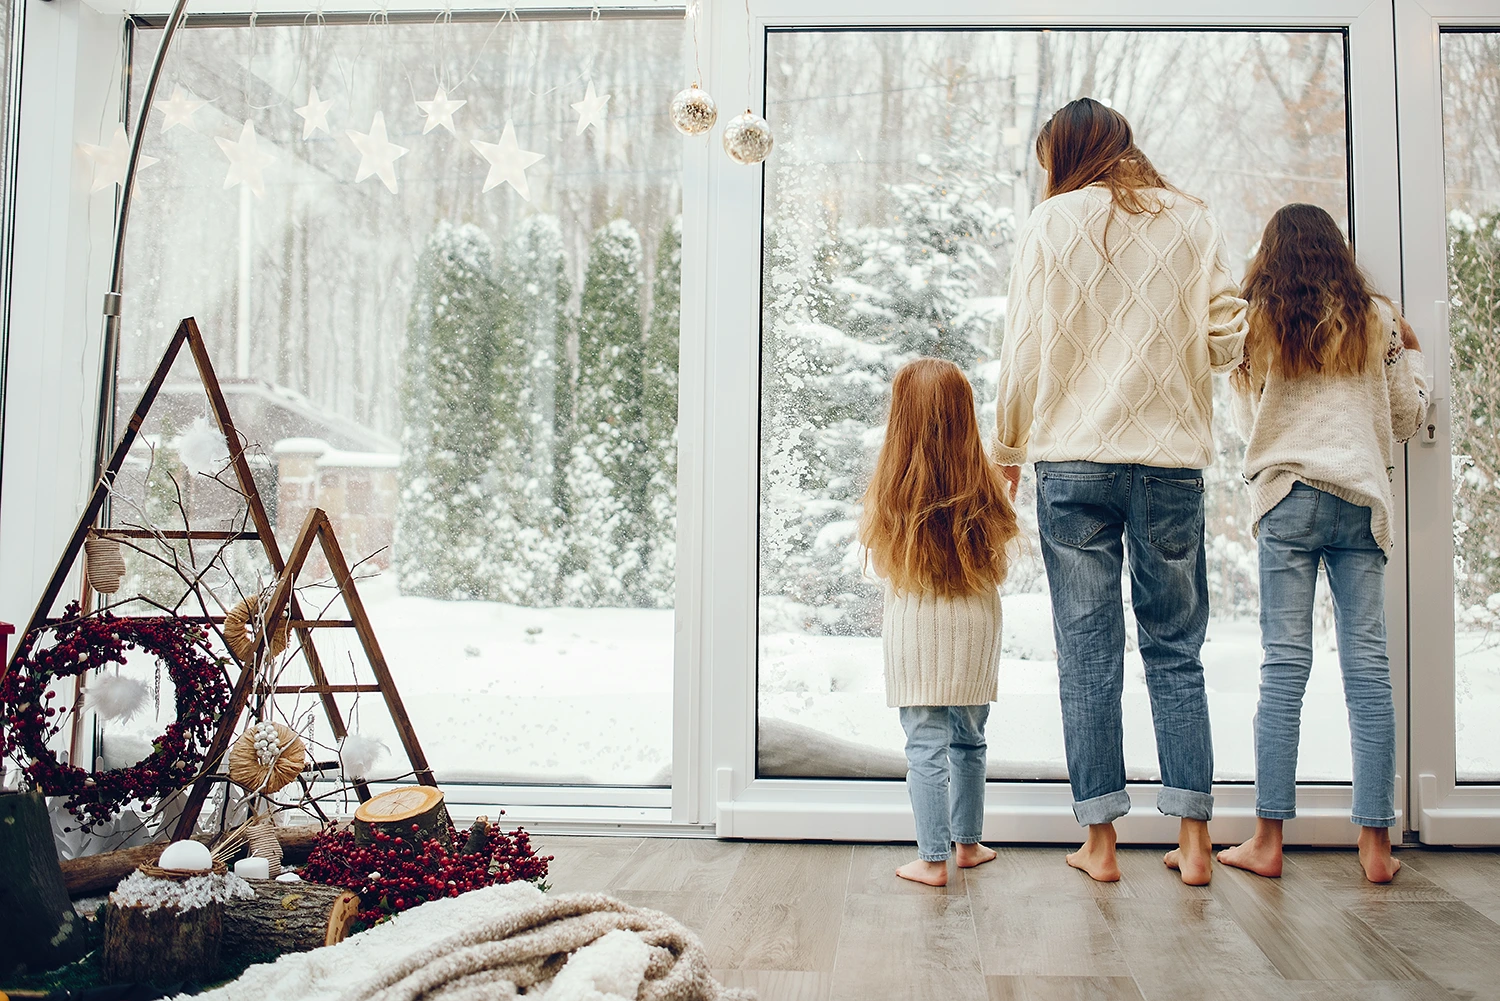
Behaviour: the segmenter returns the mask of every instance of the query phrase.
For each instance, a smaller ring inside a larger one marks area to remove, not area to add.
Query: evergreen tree
[[[454,226],[444,222],[432,234],[421,258],[408,327],[401,392],[403,427],[394,559],[403,593],[445,598],[481,598],[490,596],[494,569],[489,548],[490,496],[498,486],[496,460],[500,426],[495,374],[503,352],[497,324],[493,244],[473,225]]]
[[[674,601],[677,479],[677,444],[682,236],[680,216],[667,226],[658,248],[653,286],[652,313],[646,339],[643,404],[649,478],[647,508],[641,515],[652,530],[646,566],[643,597],[657,607],[670,607]]]
[[[578,334],[578,374],[575,402],[575,434],[567,477],[567,511],[571,527],[570,574],[563,591],[569,604],[650,604],[645,578],[651,529],[642,516],[649,499],[648,445],[644,415],[645,340],[640,306],[642,249],[639,235],[629,223],[619,218],[602,227],[593,237],[581,297]]]

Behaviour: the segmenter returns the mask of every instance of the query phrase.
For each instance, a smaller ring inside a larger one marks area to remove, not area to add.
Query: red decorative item
[[[369,845],[356,845],[352,829],[329,830],[320,835],[300,873],[304,878],[349,889],[359,895],[363,907],[356,920],[360,927],[369,927],[397,913],[441,897],[450,897],[487,886],[518,881],[537,881],[545,877],[551,856],[537,856],[524,829],[506,833],[489,826],[479,834],[482,841],[478,851],[465,851],[470,845],[449,825],[451,852],[437,839],[416,840],[378,830]]]
[[[48,795],[67,797],[65,805],[85,830],[114,818],[127,803],[139,800],[147,813],[155,801],[190,784],[231,697],[224,658],[208,649],[208,630],[174,617],[117,617],[107,612],[81,617],[77,602],[68,605],[61,620],[51,625],[53,644],[36,650],[36,635],[24,636],[10,671],[0,683],[0,711],[5,715],[0,734],[0,755],[15,756],[33,787]],[[175,688],[176,718],[154,742],[152,753],[132,767],[98,773],[59,761],[49,745],[67,712],[49,704],[57,695],[47,690],[54,680],[77,676],[110,664],[123,664],[128,649],[138,649],[158,659],[166,668]]]

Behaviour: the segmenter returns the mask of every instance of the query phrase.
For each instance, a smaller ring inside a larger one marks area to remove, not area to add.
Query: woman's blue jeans
[[[1302,703],[1312,665],[1314,596],[1319,563],[1324,564],[1334,605],[1337,641],[1351,736],[1353,771],[1353,822],[1365,827],[1395,826],[1395,723],[1385,627],[1385,555],[1371,534],[1369,509],[1299,482],[1287,497],[1262,517],[1259,526],[1259,550],[1263,660],[1259,704],[1254,723],[1257,778],[1257,817],[1288,820],[1296,815],[1296,775]]]
[[[900,720],[907,735],[906,754],[908,762],[907,785],[916,823],[919,857],[926,861],[944,861],[950,857],[952,841],[973,845],[982,839],[986,773],[986,743],[984,731],[990,708],[989,704],[966,706],[920,706],[900,707]]]
[[[1052,599],[1066,755],[1076,817],[1081,826],[1111,822],[1130,811],[1123,752],[1122,703],[1126,635],[1121,577],[1128,546],[1132,601],[1152,709],[1162,785],[1157,804],[1163,814],[1205,821],[1212,817],[1213,750],[1201,655],[1209,615],[1204,540],[1203,478],[1200,470],[1077,461],[1037,462],[1039,535]]]

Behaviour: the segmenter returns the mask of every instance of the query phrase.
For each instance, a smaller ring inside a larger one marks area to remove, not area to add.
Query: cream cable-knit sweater
[[[1425,372],[1420,352],[1404,350],[1399,325],[1389,307],[1377,298],[1376,330],[1371,331],[1371,355],[1363,374],[1339,376],[1316,375],[1287,381],[1277,374],[1255,373],[1251,387],[1242,387],[1231,379],[1235,391],[1233,413],[1236,428],[1247,443],[1243,474],[1251,487],[1255,532],[1262,517],[1288,495],[1297,481],[1371,510],[1371,530],[1378,544],[1389,554],[1394,547],[1393,440],[1405,442],[1418,431],[1428,406]]]
[[[898,593],[887,581],[883,625],[884,670],[888,707],[977,705],[995,701],[998,693],[998,668],[1001,647],[1002,611],[998,588],[966,596],[944,597],[929,593]]]
[[[1030,460],[1084,460],[1199,469],[1213,463],[1212,374],[1238,365],[1246,329],[1245,304],[1226,263],[1222,237],[1210,212],[1194,200],[1166,191],[1153,192],[1165,205],[1159,213],[1133,215],[1113,208],[1107,188],[1091,186],[1047,199],[1035,209],[1019,237],[1019,250],[1011,271],[997,413],[996,460],[1011,466]],[[1107,220],[1108,261],[1103,255]]]

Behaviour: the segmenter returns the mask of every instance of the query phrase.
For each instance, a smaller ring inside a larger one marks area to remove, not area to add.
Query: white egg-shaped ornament
[[[713,127],[717,120],[718,114],[715,102],[708,93],[701,90],[696,83],[675,95],[670,106],[670,117],[673,124],[681,134],[692,136],[704,133]]]
[[[764,161],[772,151],[774,140],[769,124],[764,118],[747,109],[745,113],[735,117],[726,125],[723,135],[723,146],[729,157],[740,164],[751,165]]]
[[[179,871],[206,872],[212,869],[213,863],[212,854],[207,846],[197,841],[184,840],[172,843],[163,851],[157,864],[162,869]]]

